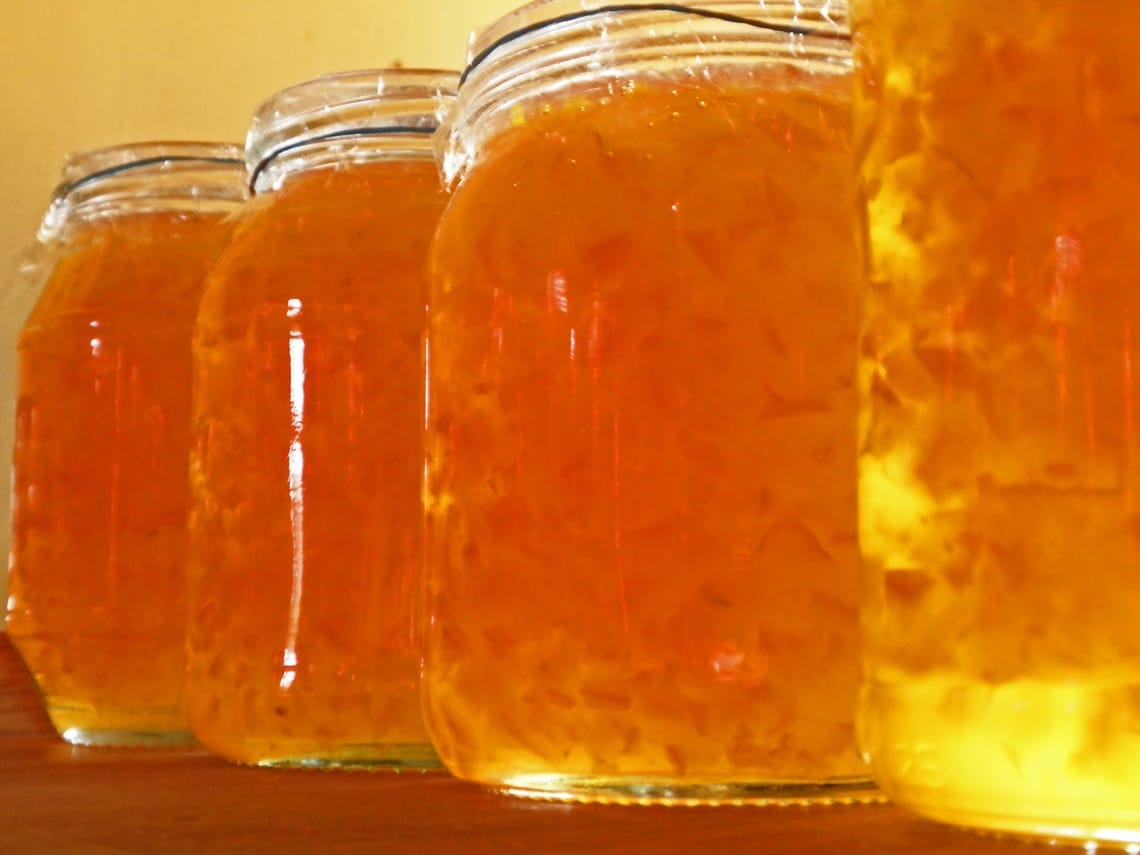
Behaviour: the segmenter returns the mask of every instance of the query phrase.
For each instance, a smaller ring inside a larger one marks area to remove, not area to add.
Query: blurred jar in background
[[[229,238],[229,215],[246,197],[246,173],[238,146],[204,143],[143,143],[84,152],[65,159],[62,183],[40,230],[44,287],[19,335],[10,588],[6,631],[40,687],[53,724],[68,742],[83,744],[148,744],[189,740],[183,705],[186,531],[189,497],[186,469],[189,444],[192,325],[207,268]]]
[[[859,0],[855,6],[859,69],[855,112],[869,247],[860,352],[859,525],[865,571],[866,663],[859,736],[882,788],[899,803],[933,818],[974,827],[1059,838],[1140,846],[1140,540],[1137,415],[1140,301],[1136,270],[1140,252],[1140,122],[1140,5],[1058,2],[951,0]]]
[[[194,732],[209,749],[237,761],[263,764],[437,766],[418,704],[420,654],[416,604],[421,593],[422,529],[423,336],[428,246],[445,201],[432,150],[432,135],[452,101],[458,78],[447,71],[371,70],[324,77],[283,90],[256,111],[246,147],[255,194],[231,245],[212,272],[201,307],[196,338],[193,482],[194,499],[188,701]]]
[[[610,9],[602,2],[548,0],[509,15],[478,36],[450,128],[444,167],[455,188],[434,244],[429,332],[428,641],[425,677],[425,715],[443,761],[458,776],[521,794],[616,801],[819,800],[865,798],[871,790],[854,742],[853,713],[858,678],[854,452],[855,243],[850,168],[850,45],[842,2],[698,2],[679,8]]]

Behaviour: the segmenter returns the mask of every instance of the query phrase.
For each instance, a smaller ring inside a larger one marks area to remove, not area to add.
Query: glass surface
[[[1140,8],[1132,4],[955,0],[900,3],[858,0],[854,4],[858,70],[857,129],[870,248],[860,368],[860,539],[866,567],[867,677],[862,696],[861,739],[878,781],[893,799],[928,816],[968,826],[1082,840],[1140,842],[1140,558],[1135,366],[1140,298],[1134,275],[1140,247],[1139,195]]]
[[[432,159],[418,158],[294,172],[277,193],[257,201],[242,221],[231,247],[214,269],[201,309],[196,340],[196,368],[192,609],[188,698],[193,731],[207,747],[233,760],[270,764],[432,766],[438,763],[423,726],[418,693],[420,654],[415,605],[420,592],[423,389],[422,345],[427,247],[445,200]]]
[[[432,134],[454,98],[457,74],[425,69],[373,69],[329,75],[288,88],[267,99],[255,112],[245,151],[256,194],[236,227],[234,240],[211,273],[196,329],[189,659],[187,696],[192,728],[202,744],[233,761],[271,765],[435,768],[439,763],[423,724],[419,701],[420,638],[418,606],[422,592],[423,352],[427,249],[446,199],[432,156]]]
[[[429,630],[425,677],[425,717],[443,761],[456,775],[521,795],[606,801],[808,801],[867,797],[866,771],[854,748],[853,711],[858,678],[854,486],[854,228],[850,206],[835,203],[851,197],[849,69],[799,67],[791,60],[722,62],[711,34],[704,59],[689,67],[603,64],[604,71],[497,104],[511,122],[481,141],[443,217],[434,248],[429,330],[428,515]],[[684,53],[693,46],[693,23],[674,13],[662,15]],[[506,81],[493,65],[478,73]],[[461,124],[455,149],[467,150]]]
[[[186,528],[191,327],[206,269],[229,234],[221,212],[166,211],[106,214],[71,228],[20,336],[11,571],[6,630],[44,694],[53,725],[70,742],[93,744],[135,744],[189,740],[183,702]]]

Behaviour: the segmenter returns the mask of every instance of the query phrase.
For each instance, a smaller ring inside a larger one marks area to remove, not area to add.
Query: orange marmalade
[[[429,631],[425,676],[426,719],[441,757],[455,775],[522,794],[605,801],[809,800],[848,796],[865,785],[851,722],[858,679],[853,434],[854,282],[849,77],[844,66],[820,74],[775,61],[734,69],[702,68],[697,75],[642,75],[552,96],[531,110],[513,109],[511,125],[491,138],[455,191],[437,234],[430,305],[428,544]]]
[[[71,743],[132,744],[179,741],[189,738],[183,703],[186,526],[189,498],[186,472],[189,437],[192,324],[207,267],[222,248],[229,231],[223,209],[235,207],[244,191],[244,170],[237,159],[219,167],[222,198],[212,207],[191,198],[190,186],[208,196],[212,188],[194,179],[195,164],[176,156],[163,165],[119,164],[115,174],[94,179],[62,200],[70,209],[44,289],[20,333],[11,567],[7,632],[42,691],[53,725]],[[164,198],[176,180],[187,181],[184,198]],[[89,155],[114,159],[115,151]]]
[[[1078,840],[1140,845],[1140,515],[1140,440],[1136,431],[1140,233],[1140,122],[1140,8],[1133,4],[955,0],[861,0],[856,5],[860,65],[857,114],[870,248],[861,353],[860,538],[866,572],[867,663],[860,736],[878,781],[893,799],[930,817],[975,827]]]
[[[211,277],[199,316],[196,351],[193,553],[188,703],[194,734],[210,749],[236,761],[261,764],[423,766],[437,764],[420,716],[418,615],[423,529],[421,511],[423,400],[422,347],[428,246],[445,199],[427,138],[410,144],[395,135],[353,138],[351,155],[330,152],[322,143],[299,151],[277,189],[255,198]],[[307,83],[340,98],[346,87],[368,84],[375,100],[378,72]],[[410,154],[391,146],[420,146]]]

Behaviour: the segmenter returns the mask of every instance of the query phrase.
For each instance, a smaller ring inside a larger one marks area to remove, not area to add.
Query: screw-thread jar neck
[[[602,88],[633,77],[664,76],[697,78],[732,65],[746,67],[773,61],[793,62],[807,72],[849,72],[852,64],[846,0],[698,0],[689,3],[611,2],[604,0],[537,0],[507,15],[473,37],[456,104],[439,137],[443,175],[448,186],[460,181],[484,142],[505,127],[516,124],[535,102],[547,102],[560,92]]]
[[[289,175],[297,171],[389,158],[431,158],[433,154],[433,135],[453,105],[459,79],[455,72],[429,69],[373,69],[328,75],[287,88],[269,98],[255,111],[246,144],[246,159],[251,175],[251,189],[256,193],[277,189]]]
[[[159,141],[127,144],[72,153],[64,158],[61,177],[39,231],[41,242],[59,238],[70,226],[100,218],[134,213],[164,211],[215,211],[227,213],[237,208],[247,197],[246,172],[240,145],[212,142]]]

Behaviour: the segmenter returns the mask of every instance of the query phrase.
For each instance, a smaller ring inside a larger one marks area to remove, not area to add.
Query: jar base
[[[126,728],[86,727],[75,724],[62,724],[48,712],[60,737],[70,744],[78,746],[140,748],[184,747],[196,744],[194,737],[188,730],[157,730]]]
[[[1078,845],[1086,847],[1118,847],[1130,853],[1140,853],[1140,820],[1131,827],[1114,828],[1111,823],[1094,823],[1084,819],[1067,820],[1056,816],[1023,816],[991,814],[972,810],[958,810],[944,805],[934,808],[902,798],[891,797],[891,801],[901,808],[933,821],[985,836],[1016,839],[1054,845]]]
[[[1130,673],[1125,680],[1019,679],[997,684],[959,675],[932,675],[869,681],[863,686],[859,719],[860,740],[876,778],[894,803],[926,818],[984,833],[1038,840],[1125,846],[1140,854],[1140,748],[1133,725],[1138,686]]]
[[[166,708],[157,710],[115,709],[93,709],[85,706],[48,701],[46,711],[53,726],[62,739],[72,745],[102,747],[183,747],[195,744],[195,739],[183,717]]]
[[[484,785],[494,791],[515,797],[564,802],[634,805],[696,806],[729,805],[818,806],[872,804],[884,802],[886,798],[868,778],[846,778],[823,782],[808,781],[684,782],[638,778],[547,774],[526,774],[512,777],[497,783]]]
[[[273,756],[239,761],[247,764],[266,767],[289,768],[383,770],[413,772],[417,771],[428,772],[442,770],[443,766],[431,745],[427,743],[393,743],[386,744],[346,745],[320,752],[314,751],[310,747],[293,752],[281,751],[279,745]]]

